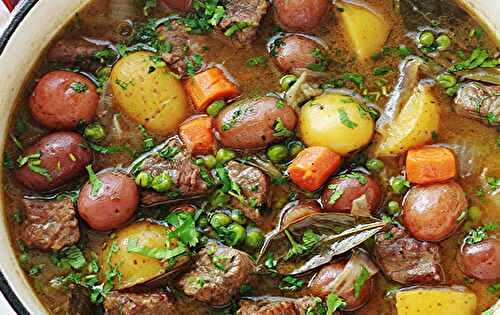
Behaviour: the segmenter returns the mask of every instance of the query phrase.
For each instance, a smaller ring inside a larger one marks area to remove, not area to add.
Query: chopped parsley
[[[470,245],[478,244],[488,237],[488,232],[496,230],[498,226],[495,224],[487,224],[476,229],[472,229],[465,238],[465,242]]]
[[[280,117],[278,117],[275,122],[273,126],[273,136],[277,137],[281,137],[288,138],[294,136],[294,132],[293,132],[286,128],[283,121]]]
[[[225,15],[225,8],[221,5],[219,0],[207,0],[203,2],[202,1],[194,0],[192,6],[193,10],[184,17],[181,20],[185,27],[186,32],[194,34],[202,34],[206,33],[211,32],[214,27],[219,24],[219,23]]]
[[[143,139],[143,150],[144,152],[149,151],[155,147],[154,139],[152,138],[143,125],[139,125],[138,127],[140,132]]]
[[[93,165],[87,165],[86,168],[87,171],[89,176],[89,181],[91,185],[91,191],[90,195],[93,197],[96,197],[98,192],[102,188],[103,184],[94,172],[92,166]]]
[[[364,78],[361,74],[353,73],[345,73],[342,77],[342,79],[346,81],[350,81],[357,85],[360,88],[364,86],[365,79]]]
[[[246,62],[247,66],[252,67],[258,66],[261,65],[265,65],[268,61],[269,60],[268,57],[264,56],[258,56],[251,58]]]
[[[244,29],[251,26],[251,24],[247,22],[243,21],[238,21],[240,22],[233,23],[224,33],[224,34],[226,37],[230,37],[234,35],[235,33]]]
[[[334,293],[330,293],[327,297],[327,310],[326,315],[333,315],[335,311],[345,308],[347,304],[344,300],[335,294]]]
[[[167,146],[160,151],[159,154],[162,158],[169,160],[173,159],[180,151],[179,148],[171,146]]]
[[[315,57],[315,63],[309,64],[307,67],[309,70],[317,72],[326,72],[329,62],[327,58],[325,57],[320,48],[314,48],[312,52],[313,57]]]
[[[165,247],[157,248],[139,245],[139,240],[136,238],[132,238],[128,240],[127,251],[130,253],[134,253],[138,254],[142,256],[153,258],[163,261],[171,260],[176,257],[186,253],[187,249],[183,243],[177,243],[177,247],[171,248]]]
[[[52,255],[51,257],[53,262],[57,267],[62,268],[69,266],[74,269],[80,270],[85,266],[87,262],[85,257],[82,251],[79,247],[73,245],[73,246],[68,247],[59,252]]]
[[[87,91],[88,90],[88,86],[84,83],[78,82],[73,82],[70,86],[72,90],[76,92],[77,93],[83,93]]]
[[[357,127],[358,125],[350,119],[344,107],[338,109],[339,116],[340,122],[348,128],[353,129]]]
[[[281,281],[279,285],[279,289],[282,291],[286,291],[291,292],[299,290],[305,283],[305,281],[301,279],[293,277],[294,276],[285,276]]]
[[[186,71],[188,75],[192,77],[193,76],[202,68],[204,64],[204,60],[202,56],[198,54],[194,54],[193,56],[185,58],[186,67]]]
[[[355,179],[362,185],[366,185],[368,183],[368,179],[367,178],[364,174],[357,172],[351,172],[346,174],[340,175],[340,178],[344,178]]]
[[[127,82],[123,81],[119,79],[116,79],[115,82],[115,84],[119,86],[123,91],[126,91],[127,90],[129,85],[131,84],[131,81]]]
[[[485,178],[488,184],[492,190],[497,190],[500,186],[500,177],[497,177],[489,176]]]
[[[354,290],[354,294],[355,298],[358,298],[360,296],[361,290],[366,281],[369,279],[370,275],[368,271],[365,266],[362,266],[361,273],[355,281],[353,285]]]
[[[373,74],[376,76],[382,76],[387,74],[392,70],[391,67],[384,65],[385,66],[380,66],[373,69]]]
[[[195,220],[193,214],[186,212],[174,212],[169,215],[166,219],[166,221],[169,225],[174,227],[176,229],[174,231],[170,232],[168,236],[172,239],[175,238],[184,244],[193,247],[197,245],[199,241],[199,233],[196,229],[195,224]]]
[[[471,70],[479,67],[486,68],[492,68],[497,67],[500,63],[500,58],[491,59],[487,50],[480,48],[476,48],[471,54],[468,58],[460,62],[453,64],[448,70],[451,72],[456,72],[466,70]]]
[[[40,159],[42,155],[41,151],[37,151],[37,152],[28,156],[19,156],[17,160],[18,167],[22,167],[26,165],[27,165],[29,170],[34,173],[38,174],[46,178],[49,182],[53,180],[52,176],[51,175],[48,170],[41,166],[41,161]]]
[[[304,232],[302,239],[302,244],[296,241],[288,230],[285,230],[284,232],[287,238],[290,243],[291,247],[284,259],[286,261],[298,256],[301,256],[309,252],[316,247],[316,245],[320,242],[321,238],[318,234],[314,233],[310,228]]]
[[[331,190],[331,194],[329,199],[328,204],[335,204],[337,200],[341,197],[344,192],[343,188],[339,187],[339,185],[337,184],[330,184],[327,188]]]

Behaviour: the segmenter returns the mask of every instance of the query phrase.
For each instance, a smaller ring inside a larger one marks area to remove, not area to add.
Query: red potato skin
[[[189,11],[191,9],[192,1],[193,0],[162,0],[164,4],[173,9],[174,9],[185,12]]]
[[[282,108],[277,108],[278,99],[271,97],[262,97],[252,100],[248,100],[234,104],[225,108],[216,118],[215,127],[218,133],[221,144],[225,147],[236,149],[256,149],[263,148],[272,143],[283,139],[273,136],[273,127],[278,118],[281,118],[285,127],[289,130],[294,130],[297,124],[297,116],[293,108],[286,106]],[[232,125],[227,131],[222,128],[226,124]]]
[[[78,210],[80,215],[92,229],[100,231],[109,231],[121,227],[131,219],[135,213],[139,202],[139,193],[135,182],[128,176],[122,173],[110,172],[106,172],[97,175],[98,179],[102,182],[102,186],[95,196],[91,196],[92,188],[91,182],[87,182],[83,187],[80,193],[78,201]]]
[[[459,265],[465,274],[480,280],[487,281],[496,281],[500,280],[500,240],[492,238],[488,238],[477,244],[470,245],[464,243],[458,256]]]
[[[94,83],[84,76],[79,74],[67,71],[52,71],[43,76],[36,86],[30,99],[29,105],[33,118],[43,126],[51,130],[74,130],[80,121],[87,122],[91,122],[95,118],[99,97]],[[71,86],[75,83],[81,83],[87,85],[87,90],[83,92],[76,92]]]
[[[277,21],[286,31],[294,31],[309,32],[318,26],[319,26],[323,19],[327,14],[331,6],[331,0],[274,0],[273,5]]]
[[[282,42],[277,51],[277,55],[275,59],[275,62],[282,71],[288,72],[294,69],[303,69],[308,67],[308,66],[317,62],[316,57],[314,57],[313,52],[316,48],[321,48],[320,45],[313,40],[304,36],[298,35],[288,35],[283,38]]]
[[[321,199],[325,212],[329,212],[350,213],[352,209],[352,205],[353,201],[361,197],[365,194],[372,214],[379,207],[382,197],[382,191],[378,183],[369,176],[365,176],[368,182],[364,185],[360,184],[358,180],[354,178],[345,178],[337,177],[332,179],[328,184],[326,189],[323,191]],[[335,203],[331,204],[329,201],[333,192],[328,186],[337,184],[339,188],[343,190],[341,197],[337,199]]]
[[[285,211],[283,215],[282,225],[286,227],[292,223],[296,222],[309,215],[316,214],[321,212],[321,206],[317,201],[313,200],[308,200],[306,201],[300,201],[296,202],[287,209],[285,206]]]
[[[15,171],[15,178],[24,186],[29,189],[40,192],[49,191],[54,189],[72,180],[79,175],[85,170],[85,166],[92,162],[92,152],[84,146],[86,142],[79,134],[72,132],[56,132],[45,136],[24,151],[22,156],[28,156],[40,151],[42,155],[40,159],[42,167],[47,169],[52,178],[52,182],[43,176],[33,172],[26,165]],[[76,159],[73,161],[71,155]]]
[[[404,225],[416,239],[423,241],[438,242],[447,238],[456,231],[462,222],[457,222],[463,211],[467,209],[468,203],[464,192],[460,185],[453,181],[449,182],[424,186],[414,186],[406,195],[403,202],[402,221]]]
[[[337,262],[324,266],[312,280],[309,286],[309,291],[312,295],[325,298],[331,293],[329,289],[329,284],[343,271],[347,261],[340,261],[342,262]],[[357,299],[354,295],[354,288],[347,292],[341,292],[335,293],[344,300],[347,304],[344,310],[347,311],[352,311],[360,308],[367,303],[371,296],[373,284],[373,279],[368,280],[364,284]]]

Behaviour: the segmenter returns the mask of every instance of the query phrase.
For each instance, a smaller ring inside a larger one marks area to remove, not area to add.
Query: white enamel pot
[[[0,38],[0,145],[2,154],[7,135],[8,125],[15,101],[23,85],[25,79],[41,53],[49,42],[73,15],[90,0],[23,0],[13,13],[6,30]],[[37,298],[24,275],[17,261],[13,250],[10,245],[6,216],[2,208],[0,212],[0,242],[2,250],[0,257],[0,289],[16,312],[21,315],[28,314],[48,314]],[[471,14],[496,40],[498,47],[500,44],[500,0],[457,0],[461,6]],[[0,205],[3,204],[3,191],[0,195]]]

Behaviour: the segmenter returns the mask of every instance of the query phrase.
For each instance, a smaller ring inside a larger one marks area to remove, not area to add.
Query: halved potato
[[[374,131],[374,122],[366,108],[352,97],[340,94],[327,94],[318,97],[309,102],[302,107],[300,115],[300,135],[302,139],[307,146],[322,146],[327,147],[341,155],[345,155],[366,145],[371,141]]]
[[[431,90],[431,86],[421,82],[415,89],[413,93],[401,110],[401,111],[394,121],[387,125],[386,130],[378,130],[383,135],[376,146],[375,153],[376,156],[394,156],[402,153],[413,147],[419,146],[431,141],[433,132],[437,132],[439,124],[439,105]]]
[[[114,65],[110,79],[112,90],[120,108],[129,116],[138,123],[143,125],[150,131],[162,135],[166,135],[176,130],[181,122],[185,120],[189,114],[189,108],[186,96],[182,86],[181,82],[170,73],[165,65],[155,59],[156,57],[152,53],[146,52],[135,52],[124,57]]]
[[[139,246],[157,249],[165,249],[168,239],[167,235],[170,230],[165,226],[152,221],[144,220],[135,223],[117,232],[115,237],[110,239],[104,246],[100,261],[104,275],[108,274],[114,269],[120,273],[122,277],[114,277],[114,289],[120,290],[132,287],[135,285],[145,283],[164,275],[176,269],[189,261],[188,256],[178,256],[173,261],[164,261],[132,252],[129,251],[129,242],[133,242]]]
[[[337,1],[336,6],[341,9],[337,11],[337,15],[341,22],[346,36],[359,59],[364,60],[368,59],[375,53],[379,52],[382,48],[387,40],[391,29],[391,25],[387,18],[375,9],[364,3],[356,1]]]
[[[474,293],[466,291],[462,288],[442,287],[444,288],[421,288],[399,291],[396,295],[396,306],[398,315],[447,315],[451,314],[458,315],[474,315],[476,309],[477,299]]]

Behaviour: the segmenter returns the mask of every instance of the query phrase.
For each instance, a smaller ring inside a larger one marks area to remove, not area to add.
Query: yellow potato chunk
[[[342,10],[337,10],[337,15],[343,26],[343,29],[348,40],[359,59],[363,60],[367,60],[375,53],[379,52],[382,48],[387,40],[391,29],[391,25],[387,18],[375,9],[361,2],[342,1],[337,3],[337,7]]]
[[[419,146],[431,141],[433,132],[437,132],[439,124],[439,107],[438,102],[433,94],[429,85],[423,84],[419,84],[412,95],[408,100],[401,110],[395,121],[389,124],[387,130],[380,130],[382,137],[378,143],[375,152],[375,156],[395,156],[404,152],[413,147]]]
[[[396,294],[396,306],[398,315],[451,315],[475,315],[477,299],[474,293],[464,291],[452,288],[420,288],[405,291],[401,291]]]
[[[129,243],[132,242],[141,248],[147,248],[157,250],[166,249],[168,228],[162,225],[150,221],[144,220],[133,224],[117,232],[115,237],[109,240],[105,245],[102,254],[100,258],[103,274],[108,274],[114,270],[118,271],[121,275],[121,282],[118,276],[114,278],[114,288],[119,290],[132,287],[138,284],[144,283],[157,278],[183,264],[189,260],[187,256],[180,256],[176,257],[174,266],[170,265],[169,261],[164,261],[138,253],[130,251]]]
[[[374,122],[366,107],[355,101],[352,97],[339,94],[328,94],[318,97],[308,103],[302,107],[300,115],[300,134],[303,141],[307,146],[324,146],[342,155],[346,155],[351,152],[361,148],[366,145],[371,141],[374,131]]]
[[[111,75],[110,81],[113,93],[121,110],[138,123],[143,125],[150,131],[162,135],[166,135],[175,131],[181,122],[186,119],[189,113],[189,109],[187,99],[184,91],[181,82],[170,73],[165,65],[157,61],[152,53],[146,52],[135,52],[124,57],[114,65]]]

